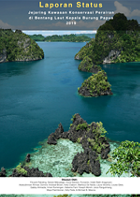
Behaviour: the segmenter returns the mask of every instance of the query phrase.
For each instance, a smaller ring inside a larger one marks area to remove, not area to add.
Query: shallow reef
[[[110,165],[114,162],[112,156],[112,152],[114,149],[119,147],[120,143],[118,142],[113,142],[106,138],[105,134],[107,133],[101,122],[93,122],[89,124],[78,114],[73,115],[69,130],[65,133],[61,122],[55,132],[50,134],[48,138],[42,142],[42,146],[37,148],[35,152],[27,155],[24,161],[17,166],[17,167],[13,169],[5,170],[3,167],[0,174],[1,177],[9,176],[12,177],[94,177],[98,176],[103,177],[114,177],[109,171]],[[120,177],[129,177],[128,173],[123,173]],[[117,177],[117,175],[114,176]]]
[[[94,177],[98,176],[103,177],[112,177],[111,173],[106,174],[110,167],[110,165],[113,161],[112,155],[112,151],[119,146],[119,143],[110,141],[105,137],[106,131],[103,126],[102,122],[93,122],[89,124],[84,120],[83,120],[79,114],[74,114],[72,120],[69,130],[65,133],[61,122],[55,132],[50,134],[47,140],[42,141],[42,147],[37,149],[37,151],[31,154],[27,154],[25,161],[20,164],[14,169],[6,173],[5,169],[2,169],[1,174],[5,176],[13,176],[17,177],[21,176],[36,177],[71,177]],[[123,173],[120,177],[128,177],[128,173]]]

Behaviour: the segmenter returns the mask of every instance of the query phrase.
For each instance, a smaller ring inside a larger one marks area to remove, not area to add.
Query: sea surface
[[[48,138],[50,133],[54,132],[60,122],[61,122],[66,132],[70,127],[72,115],[79,113],[89,124],[93,121],[97,122],[101,121],[108,133],[107,137],[114,141],[118,141],[131,140],[140,142],[140,62],[136,63],[107,64],[101,66],[107,73],[108,79],[112,86],[113,96],[105,96],[93,98],[85,98],[78,95],[77,88],[81,86],[82,82],[92,74],[79,71],[78,68],[80,61],[74,60],[74,56],[86,43],[52,42],[38,42],[39,46],[43,49],[45,56],[43,60],[28,62],[15,62],[1,63],[0,66],[0,167],[11,168],[19,164],[25,157],[28,152],[33,152],[35,147],[39,146],[38,142]]]

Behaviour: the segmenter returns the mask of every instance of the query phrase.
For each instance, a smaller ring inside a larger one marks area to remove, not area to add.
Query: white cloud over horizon
[[[128,9],[128,8],[124,6],[120,3],[117,1],[115,1],[114,4],[116,8],[115,13],[120,13],[118,12],[123,13],[125,13],[123,14],[127,17],[138,16],[140,16],[140,10],[136,9],[135,8],[132,12],[130,7],[130,9]]]

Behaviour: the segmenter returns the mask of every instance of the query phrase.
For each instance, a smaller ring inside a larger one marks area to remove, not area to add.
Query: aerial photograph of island
[[[0,29],[0,126],[1,130],[0,135],[0,165],[1,169],[0,173],[0,177],[106,177],[140,177],[140,110],[140,26],[135,19],[130,20],[122,13],[116,13],[112,19],[108,20],[98,28],[97,32],[91,34],[87,33],[82,34],[69,34],[44,36],[41,34],[35,34],[31,35],[20,30]],[[8,196],[13,197],[31,196],[50,197],[69,197],[120,196],[139,196],[137,195],[66,195],[20,195],[16,194],[6,195],[1,194],[0,197]]]

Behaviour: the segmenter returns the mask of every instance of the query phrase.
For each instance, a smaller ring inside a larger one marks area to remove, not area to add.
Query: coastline
[[[84,172],[81,176],[79,173],[71,171],[72,165],[72,161],[75,155],[79,152],[84,152],[84,149],[83,149],[81,144],[77,143],[78,142],[74,143],[68,139],[58,139],[57,141],[57,145],[51,145],[47,144],[48,139],[46,139],[42,142],[38,143],[43,145],[42,146],[38,146],[34,148],[34,152],[30,152],[31,158],[30,156],[31,160],[28,164],[25,160],[21,161],[22,164],[29,167],[30,168],[39,168],[40,171],[43,171],[43,173],[47,173],[47,172],[51,173],[54,177],[97,177],[91,173],[86,173]],[[111,157],[107,158],[109,159],[100,159],[101,169],[101,175],[98,177],[115,177],[110,173],[106,174],[106,173],[109,169],[111,164],[113,163]],[[111,151],[110,151],[109,155],[111,156],[112,151],[119,146],[120,142],[118,141],[113,141],[109,139],[108,139],[110,146]],[[9,168],[11,169],[6,169],[7,173],[6,175],[9,176],[12,172],[14,168]],[[124,173],[120,176],[123,177],[128,177],[128,173]]]

